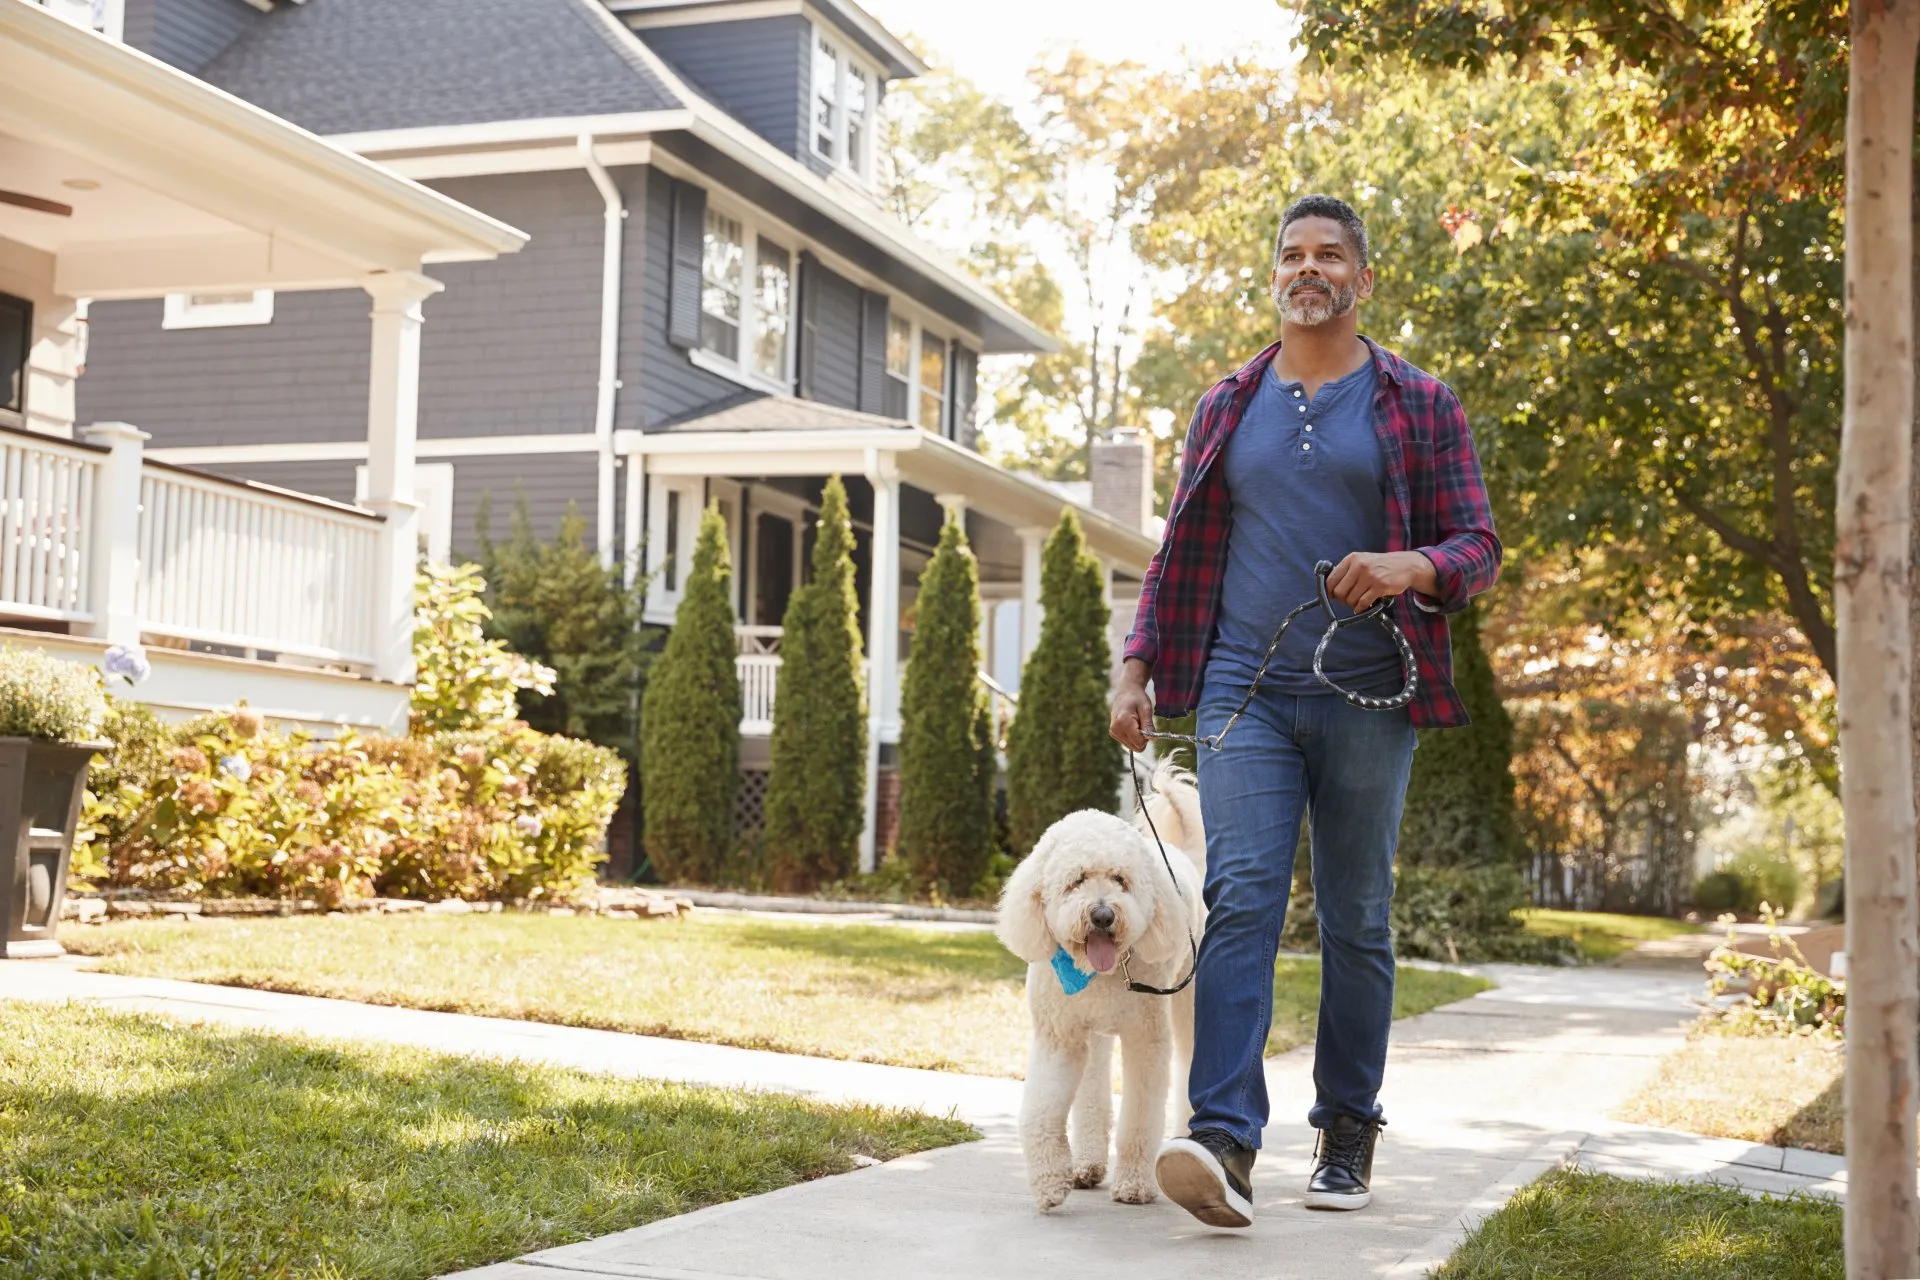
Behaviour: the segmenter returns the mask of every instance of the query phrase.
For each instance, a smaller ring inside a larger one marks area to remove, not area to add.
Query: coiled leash
[[[1418,671],[1411,645],[1390,614],[1391,597],[1383,597],[1366,609],[1343,617],[1335,614],[1327,583],[1335,564],[1324,559],[1315,565],[1317,598],[1298,605],[1283,618],[1245,695],[1217,734],[1202,736],[1150,730],[1142,735],[1150,740],[1185,742],[1217,752],[1222,741],[1253,700],[1291,623],[1307,610],[1319,607],[1329,620],[1313,655],[1312,670],[1317,679],[1352,705],[1367,710],[1392,710],[1408,705],[1418,689]],[[1337,685],[1323,670],[1324,654],[1337,631],[1368,619],[1377,619],[1393,638],[1401,656],[1405,684],[1398,694],[1385,698],[1359,694]],[[1180,891],[1168,851],[1149,813],[1134,751],[1127,747],[1128,768],[1139,809],[1153,835],[1178,897]],[[1187,975],[1174,987],[1163,989],[1132,980],[1126,964],[1130,950],[1119,961],[1128,991],[1170,997],[1191,984],[1197,971],[1197,942],[1189,929],[1191,961]]]

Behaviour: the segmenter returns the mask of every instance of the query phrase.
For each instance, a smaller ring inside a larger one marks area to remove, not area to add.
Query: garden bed
[[[1843,1050],[1840,1043],[1807,1037],[1722,1034],[1703,1029],[1695,1032],[1686,1045],[1663,1060],[1654,1078],[1624,1104],[1617,1117],[1627,1121],[1776,1146],[1796,1147],[1844,1155],[1844,1119],[1842,1103]]]
[[[342,916],[204,921],[115,921],[69,934],[69,949],[96,956],[106,971],[617,1030],[816,1056],[1015,1077],[1025,1069],[1028,1027],[1023,986],[1026,967],[986,931],[801,923],[701,913],[662,927],[637,928],[621,921],[507,913],[462,916]],[[1320,996],[1318,961],[1279,960],[1270,1054],[1312,1039]],[[1491,985],[1476,976],[1403,967],[1396,990],[1396,1016],[1408,1016],[1470,995]]]
[[[211,1029],[104,1011],[8,1004],[0,1013],[0,1273],[78,1278],[342,1276],[419,1280],[606,1233],[891,1157],[976,1138],[965,1123],[873,1107],[820,1105],[783,1096],[613,1079],[546,1066],[475,1060],[383,1045],[363,1047]]]

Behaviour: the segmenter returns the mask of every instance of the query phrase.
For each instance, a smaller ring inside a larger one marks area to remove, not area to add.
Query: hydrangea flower
[[[222,771],[242,782],[250,781],[251,776],[251,765],[243,755],[236,753],[221,758],[220,765]]]
[[[150,663],[140,645],[116,645],[108,648],[104,657],[103,666],[107,676],[121,676],[131,684],[137,684],[145,680],[151,673]]]
[[[523,814],[516,817],[515,822],[520,831],[532,837],[537,837],[543,832],[543,821],[537,814]]]

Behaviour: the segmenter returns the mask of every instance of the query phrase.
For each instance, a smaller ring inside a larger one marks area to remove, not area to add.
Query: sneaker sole
[[[1159,1156],[1156,1162],[1156,1178],[1163,1194],[1207,1225],[1224,1228],[1243,1228],[1252,1225],[1252,1206],[1248,1199],[1240,1195],[1230,1186],[1205,1150],[1185,1140],[1174,1140]]]
[[[1349,1211],[1363,1208],[1370,1204],[1371,1194],[1369,1190],[1355,1193],[1341,1193],[1308,1191],[1305,1198],[1305,1208],[1312,1209],[1338,1211]]]

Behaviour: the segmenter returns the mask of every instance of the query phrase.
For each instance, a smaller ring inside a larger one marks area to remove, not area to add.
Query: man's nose
[[[1095,906],[1090,913],[1090,920],[1095,928],[1106,930],[1112,929],[1115,919],[1114,910],[1108,904],[1102,903]]]

